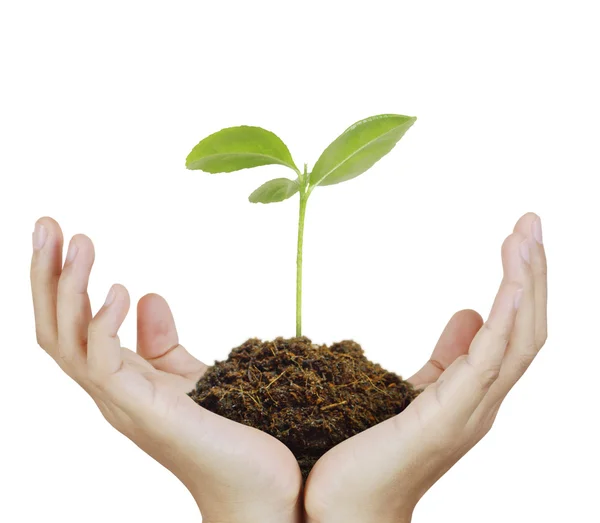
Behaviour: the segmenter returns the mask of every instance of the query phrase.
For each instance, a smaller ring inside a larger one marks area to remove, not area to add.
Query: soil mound
[[[366,359],[361,346],[350,340],[335,343],[330,346],[314,344],[306,337],[288,339],[278,338],[273,341],[263,341],[253,338],[231,351],[227,360],[218,362],[205,373],[189,396],[204,408],[225,417],[261,430],[282,441],[296,456],[305,479],[317,460],[328,450],[346,439],[399,413],[419,394],[416,390],[399,376]]]

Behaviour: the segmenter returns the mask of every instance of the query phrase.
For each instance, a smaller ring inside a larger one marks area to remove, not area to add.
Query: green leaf
[[[186,159],[186,168],[191,169],[198,169],[211,173],[231,172],[243,169],[272,164],[279,164],[290,168],[299,173],[288,149],[281,139],[271,132],[259,127],[247,126],[238,126],[223,129],[205,138],[195,146]]]
[[[316,163],[310,176],[310,184],[314,186],[319,185],[331,185],[349,180],[365,172],[384,156],[391,151],[396,144],[416,120],[416,118],[402,115],[385,114],[368,118],[355,123],[327,147]]]
[[[268,203],[279,202],[287,199],[294,195],[299,189],[298,181],[293,181],[286,178],[277,178],[269,181],[262,185],[249,196],[249,201],[253,203]]]

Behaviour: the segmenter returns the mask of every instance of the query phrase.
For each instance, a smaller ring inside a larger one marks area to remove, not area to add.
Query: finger
[[[477,332],[481,327],[483,323],[481,316],[476,312],[472,310],[463,310],[454,314],[448,323],[438,341],[429,361],[416,373],[407,380],[416,387],[421,388],[435,382],[444,371],[460,356],[466,354],[473,339]]]
[[[157,369],[168,373],[180,375],[196,382],[206,372],[207,366],[195,358],[180,344],[172,312],[164,298],[157,294],[147,294],[139,300],[137,308],[137,329],[138,335],[137,352]]]
[[[541,220],[537,215],[530,213],[532,219],[528,229],[531,239],[531,268],[533,275],[534,294],[535,304],[535,341],[538,351],[544,344],[547,337],[547,262],[543,242]]]
[[[36,223],[32,237],[33,251],[30,274],[37,340],[40,346],[46,350],[54,359],[58,357],[58,344],[57,313],[56,308],[58,283],[62,268],[62,258],[63,236],[60,227],[56,221],[48,217],[42,217]]]
[[[533,250],[537,249],[538,245],[533,235],[532,226],[537,216],[530,213],[521,218],[517,224],[514,230],[525,231],[529,234],[520,246],[524,253],[524,259],[521,264],[506,265],[505,271],[510,272],[514,278],[519,278],[522,282],[524,290],[520,309],[516,319],[514,328],[498,379],[479,408],[481,416],[485,414],[488,410],[497,408],[502,400],[527,369],[539,350],[536,340],[537,304],[535,289],[535,280],[531,264]]]
[[[62,359],[68,362],[81,362],[85,361],[88,325],[92,316],[89,297],[87,291],[88,282],[95,255],[93,244],[87,236],[79,234],[74,236],[71,240],[62,273],[58,283],[57,317],[58,325],[59,352]]]
[[[487,320],[478,332],[472,342],[467,355],[459,357],[442,375],[439,380],[424,392],[430,394],[435,394],[440,406],[447,407],[456,421],[467,421],[498,377],[504,356],[515,322],[523,291],[521,283],[510,279],[510,275],[505,274]],[[523,239],[519,234],[513,234],[507,238],[503,246],[503,256],[508,257],[520,263],[520,244]]]
[[[118,335],[118,331],[128,312],[130,303],[129,294],[124,286],[116,284],[111,287],[108,293],[104,304],[88,325],[87,361],[89,373],[93,380],[98,381],[119,371],[122,363],[121,346]]]
[[[532,226],[537,216],[531,212],[522,217],[515,226],[515,231],[524,238],[520,246],[522,257],[521,263],[514,263],[510,265],[505,262],[505,273],[511,272],[512,277],[522,282],[523,288],[523,295],[520,309],[516,319],[514,328],[501,371],[501,383],[497,384],[497,389],[509,374],[515,381],[511,380],[513,385],[526,369],[537,352],[535,344],[536,305],[535,296],[535,288],[531,264],[532,252],[536,246],[536,242],[533,236]]]
[[[531,290],[527,276],[529,254],[528,251],[527,238],[518,233],[513,233],[505,241],[502,247],[503,279],[502,285],[507,285],[515,289],[515,302],[510,315],[503,316],[505,321],[504,325],[510,329],[502,331],[502,335],[494,338],[498,342],[501,338],[502,342],[496,345],[498,351],[493,353],[493,363],[499,372],[506,352],[509,348],[509,342],[525,309],[524,302]],[[471,362],[485,361],[491,363],[492,352],[486,348],[486,343],[477,341],[478,336],[486,337],[492,334],[489,329],[482,329],[475,338],[469,352],[469,357]]]

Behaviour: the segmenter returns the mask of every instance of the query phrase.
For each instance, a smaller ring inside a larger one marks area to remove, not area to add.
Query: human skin
[[[503,279],[486,323],[475,311],[461,311],[451,319],[428,362],[409,381],[424,391],[403,412],[339,444],[323,456],[315,465],[305,486],[305,514],[307,523],[409,523],[417,503],[429,488],[440,478],[490,430],[500,406],[509,391],[521,377],[546,341],[547,333],[547,293],[546,260],[539,217],[530,212],[521,218],[502,246]]]
[[[409,522],[416,503],[431,486],[490,429],[502,399],[527,368],[546,339],[546,268],[539,218],[530,213],[521,219],[502,247],[504,278],[486,324],[475,311],[461,311],[451,318],[430,359],[409,381],[425,391],[402,413],[338,445],[317,462],[306,484],[302,515],[302,480],[296,461],[284,445],[263,432],[235,423],[203,409],[186,396],[207,368],[180,345],[171,312],[165,300],[156,294],[145,295],[138,304],[138,338],[137,353],[121,347],[117,332],[130,307],[126,288],[115,284],[109,293],[110,300],[92,317],[87,285],[95,253],[90,239],[79,234],[70,241],[77,251],[62,264],[62,231],[52,218],[41,218],[35,226],[31,278],[38,343],[53,357],[60,367],[89,393],[109,422],[180,479],[195,498],[206,523],[268,522],[300,522],[305,516],[307,523],[351,522]]]
[[[122,285],[112,285],[107,301],[93,317],[87,287],[94,258],[94,249],[91,240],[82,234],[72,238],[64,267],[62,263],[63,236],[59,226],[52,218],[44,217],[37,221],[33,236],[31,279],[37,338],[39,344],[93,399],[108,422],[178,477],[192,494],[206,523],[298,523],[302,518],[302,478],[296,459],[286,446],[266,433],[221,417],[200,407],[186,393],[192,390],[207,367],[188,353],[179,342],[172,315],[165,300],[156,294],[146,295],[139,301],[137,323],[138,330],[137,353],[121,347],[117,333],[129,309],[129,295]]]

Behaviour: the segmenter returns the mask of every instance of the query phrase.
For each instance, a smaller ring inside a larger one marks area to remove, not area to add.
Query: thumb
[[[169,306],[164,298],[157,294],[152,293],[144,296],[139,300],[137,307],[137,352],[157,369],[171,374],[175,374],[197,381],[205,371],[207,366],[194,357],[180,344],[173,316]]]
[[[476,312],[472,310],[461,310],[452,316],[439,339],[429,361],[416,373],[412,377],[407,380],[417,388],[422,388],[436,381],[445,369],[451,365],[457,357],[468,353],[469,347],[475,335],[479,330],[483,323],[481,316]]]

